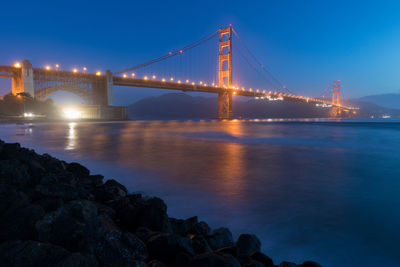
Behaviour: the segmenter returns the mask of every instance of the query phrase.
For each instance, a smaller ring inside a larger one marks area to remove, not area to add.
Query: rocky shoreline
[[[166,204],[158,197],[146,198],[139,194],[130,194],[123,185],[112,179],[103,182],[103,175],[92,175],[87,168],[77,163],[68,163],[45,154],[40,155],[29,149],[23,148],[17,143],[6,143],[0,141],[0,266],[81,267],[109,266],[116,267],[147,266],[152,267],[175,266],[217,266],[276,267],[315,267],[322,266],[314,262],[307,261],[299,265],[287,262],[283,262],[278,265],[274,264],[271,258],[260,252],[261,243],[255,235],[242,233],[235,242],[229,229],[222,227],[212,231],[206,222],[199,221],[196,216],[186,219],[179,219],[168,217]]]

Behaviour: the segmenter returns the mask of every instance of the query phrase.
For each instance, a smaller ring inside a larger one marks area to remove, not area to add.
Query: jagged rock
[[[212,250],[204,236],[200,235],[193,235],[189,238],[191,239],[193,248],[195,252],[195,254],[199,254],[207,252],[211,252]]]
[[[103,181],[104,177],[103,175],[96,174],[98,175],[90,175],[86,177],[81,178],[80,180],[81,184],[95,187],[99,187],[103,185]]]
[[[17,160],[15,159],[11,159],[13,160],[0,160],[0,182],[1,184],[5,184],[21,186],[28,186],[33,183],[32,182],[31,176],[29,175],[28,170],[28,166],[25,165],[21,163]]]
[[[299,266],[303,267],[322,267],[321,265],[315,262],[311,261],[304,261],[306,262],[302,262],[304,263]]]
[[[185,267],[190,266],[191,257],[192,256],[188,254],[183,252],[179,252],[175,257],[175,260],[173,264],[174,267]]]
[[[120,266],[125,265],[129,263],[133,263],[137,261],[145,260],[147,257],[147,250],[145,244],[138,238],[134,235],[128,232],[121,232],[116,229],[112,230],[108,230],[104,235],[97,243],[95,253],[99,260],[102,266]]]
[[[138,237],[144,242],[147,243],[148,240],[152,237],[156,235],[160,234],[160,232],[154,232],[147,228],[143,227],[140,227],[136,230],[135,235]]]
[[[250,259],[249,261],[244,264],[242,264],[242,266],[247,267],[265,267],[265,265],[258,261],[257,261]]]
[[[75,200],[70,202],[69,202],[55,211],[45,215],[44,218],[36,223],[36,228],[38,232],[40,241],[45,241],[62,246],[71,251],[92,252],[94,246],[93,242],[98,236],[99,219],[97,215],[97,208],[92,202],[84,200]]]
[[[249,234],[241,234],[238,239],[237,244],[236,242],[237,253],[238,257],[247,257],[251,255],[251,254],[255,252],[260,251],[261,246],[261,242],[260,241],[255,235]]]
[[[78,163],[74,162],[67,164],[66,170],[72,173],[81,179],[89,176],[90,175],[90,171],[85,167]]]
[[[224,247],[217,250],[215,251],[217,252],[225,254],[229,254],[235,257],[236,259],[237,255],[237,250],[236,245],[232,245],[230,246]]]
[[[89,256],[83,255],[79,253],[72,253],[58,263],[55,267],[96,267],[98,266],[96,258],[93,256]]]
[[[43,217],[45,212],[39,205],[30,204],[28,198],[24,193],[17,191],[15,187],[4,185],[0,185],[0,235],[0,241],[20,239],[24,240],[37,238],[37,232],[35,228],[35,223]]]
[[[262,253],[257,251],[258,252],[255,252],[250,255],[251,259],[252,259],[259,262],[263,263],[265,267],[274,267],[273,260],[269,257],[266,255]]]
[[[191,228],[198,223],[197,215],[184,220],[180,219],[170,218],[169,219],[172,229],[173,233],[183,236],[186,236]]]
[[[149,267],[167,267],[167,265],[166,265],[160,261],[158,260],[154,260],[150,261],[147,265]]]
[[[59,183],[55,183],[53,184],[40,184],[35,187],[35,191],[44,197],[60,198],[64,200],[65,201],[73,200],[78,198],[79,194],[76,188],[70,185],[66,184]]]
[[[211,228],[208,225],[208,224],[203,221],[196,223],[189,229],[188,233],[190,234],[197,235],[201,235],[205,236],[209,234],[211,232]]]
[[[117,210],[118,215],[117,215],[123,225],[129,230],[133,232],[139,227],[145,227],[149,229],[154,231],[167,232],[172,232],[172,228],[167,215],[167,208],[165,204],[161,199],[155,197],[146,200],[140,199],[140,200],[130,204],[119,210]]]
[[[281,263],[278,267],[298,267],[298,265],[294,263],[289,262],[285,262],[285,261]]]
[[[93,258],[84,256],[79,254],[72,254],[63,248],[52,244],[26,240],[28,241],[15,240],[11,241],[8,241],[0,245],[0,266],[15,267],[55,267],[53,266],[62,267],[96,267],[97,263]]]
[[[210,252],[206,253],[200,254],[192,258],[191,263],[190,261],[190,266],[195,267],[205,267],[203,266],[212,267],[238,267],[242,266],[240,264],[232,255],[219,253],[215,252]]]
[[[193,256],[194,252],[193,248],[189,239],[170,233],[161,233],[151,237],[146,243],[148,248],[149,254],[149,259],[158,259],[166,263],[171,263],[175,261],[175,256],[181,252],[186,253],[191,256]]]
[[[113,180],[108,180],[102,185],[96,188],[93,192],[94,195],[96,200],[100,202],[105,203],[125,197],[127,194],[127,190],[124,186],[112,179]]]
[[[212,234],[206,235],[206,239],[208,243],[213,250],[215,250],[233,245],[233,239],[232,234],[228,228],[222,227],[221,228],[215,229]]]

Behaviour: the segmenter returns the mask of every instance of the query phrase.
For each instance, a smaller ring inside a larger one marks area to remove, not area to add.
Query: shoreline
[[[222,227],[212,231],[206,222],[200,221],[196,216],[185,219],[170,218],[167,213],[167,207],[162,199],[155,197],[144,197],[140,194],[132,194],[121,184],[112,179],[103,182],[103,175],[92,175],[88,169],[78,163],[68,163],[45,154],[40,155],[29,149],[23,148],[17,143],[5,143],[0,140],[0,189],[3,202],[9,205],[0,205],[3,214],[0,218],[0,223],[3,227],[0,236],[0,266],[7,266],[164,266],[216,266],[319,267],[317,263],[308,261],[298,265],[286,262],[275,265],[270,257],[260,252],[262,242],[253,234],[241,234],[237,240],[233,240],[232,233],[228,228]]]

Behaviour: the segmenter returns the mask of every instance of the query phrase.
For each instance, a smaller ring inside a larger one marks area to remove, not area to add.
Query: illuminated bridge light
[[[204,82],[204,86],[207,86],[206,82],[205,84]]]
[[[22,67],[20,66],[22,65],[18,62],[15,62],[13,65],[13,67],[18,68]]]
[[[172,77],[171,76],[170,81],[173,81],[175,79]]]
[[[47,70],[51,70],[51,67],[48,65],[46,65],[45,68]]]
[[[167,80],[164,78],[162,78],[162,82],[165,82]]]
[[[73,73],[77,73],[78,71],[77,67],[76,69],[75,67],[73,70]]]
[[[213,81],[212,86],[215,86],[215,83]]]
[[[233,95],[236,95],[236,92],[233,92]]]
[[[59,69],[59,64],[55,64],[55,68],[58,69]]]
[[[199,84],[202,85],[203,83],[204,82],[200,81]]]
[[[195,82],[190,83],[193,85],[195,85]]]
[[[252,92],[252,88],[250,88],[249,91]]]
[[[189,83],[189,80],[187,78],[186,83]]]
[[[83,67],[83,71],[86,72],[87,71],[87,67]]]
[[[144,80],[148,80],[148,77],[146,76],[144,76]]]
[[[127,78],[127,75],[125,74],[123,74],[123,78]]]
[[[131,76],[134,77],[135,77],[135,73],[132,73]]]
[[[156,75],[153,75],[152,78],[155,79],[156,79]]]
[[[182,83],[181,82],[181,80],[178,80],[178,84]]]
[[[96,71],[95,75],[97,76],[101,76],[102,75],[101,71]]]

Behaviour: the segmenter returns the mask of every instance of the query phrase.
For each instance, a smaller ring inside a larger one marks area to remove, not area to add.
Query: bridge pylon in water
[[[218,69],[219,87],[224,88],[230,88],[232,85],[232,27],[231,24],[228,28],[220,29],[219,36],[219,46]],[[229,90],[225,90],[218,94],[218,119],[228,119],[232,118],[232,94]]]

